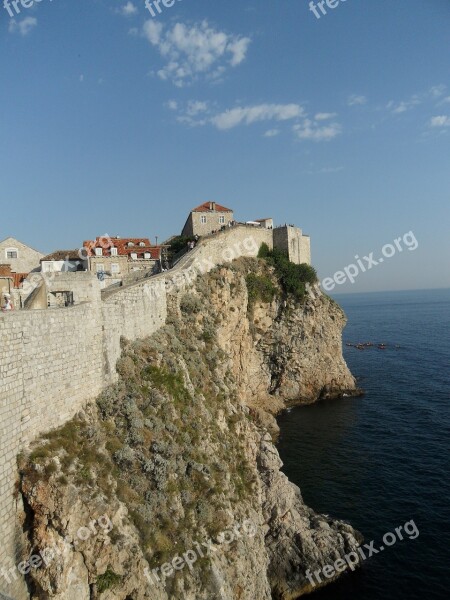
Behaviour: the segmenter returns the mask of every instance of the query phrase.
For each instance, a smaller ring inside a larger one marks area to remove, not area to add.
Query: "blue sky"
[[[95,235],[149,236],[154,242],[180,230],[190,208],[210,199],[233,208],[239,221],[272,216],[279,223],[295,223],[312,236],[313,262],[323,279],[355,261],[354,255],[379,254],[382,246],[412,230],[419,244],[417,250],[402,252],[336,290],[341,292],[442,287],[450,285],[449,253],[450,195],[450,57],[448,42],[450,7],[449,0],[346,0],[316,19],[307,0],[180,0],[153,19],[142,0],[43,0],[12,18],[0,4],[0,195],[1,203],[0,238],[11,235],[45,252],[75,247]]]

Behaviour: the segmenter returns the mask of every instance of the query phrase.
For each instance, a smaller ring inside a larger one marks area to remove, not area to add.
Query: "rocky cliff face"
[[[356,385],[342,358],[341,333],[345,320],[342,311],[326,297],[308,298],[299,306],[281,293],[271,272],[260,260],[239,260],[229,268],[220,268],[197,280],[194,288],[171,297],[171,314],[166,326],[151,338],[132,344],[125,343],[118,367],[120,381],[63,428],[44,437],[21,462],[21,491],[24,503],[23,527],[27,532],[30,555],[39,556],[25,570],[32,599],[81,600],[100,598],[107,600],[260,600],[297,598],[311,590],[306,570],[317,570],[356,548],[361,537],[349,525],[315,513],[303,503],[300,490],[287,480],[271,434],[276,428],[272,415],[287,405],[355,391]],[[270,298],[249,297],[247,284],[249,272],[274,285]]]

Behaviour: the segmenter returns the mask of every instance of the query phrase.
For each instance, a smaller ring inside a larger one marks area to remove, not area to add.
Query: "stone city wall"
[[[236,227],[202,241],[195,249],[184,256],[173,270],[128,286],[117,288],[103,295],[103,300],[93,293],[92,300],[72,307],[5,313],[0,313],[0,539],[0,597],[2,592],[17,600],[24,600],[29,597],[23,580],[11,578],[10,584],[1,574],[1,569],[20,563],[22,531],[16,515],[22,510],[20,498],[15,498],[14,489],[17,477],[17,454],[34,439],[44,432],[62,425],[73,417],[82,406],[93,399],[108,385],[118,379],[115,366],[121,352],[120,343],[121,337],[132,340],[146,337],[158,330],[166,322],[168,293],[174,290],[184,290],[201,274],[241,256],[256,256],[262,242],[273,246],[272,231],[248,227]]]

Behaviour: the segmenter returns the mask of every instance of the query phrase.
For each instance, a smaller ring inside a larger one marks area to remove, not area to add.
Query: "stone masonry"
[[[232,228],[202,242],[182,259],[172,271],[112,291],[90,301],[72,307],[32,311],[20,311],[0,315],[0,537],[0,591],[16,600],[24,600],[29,598],[24,581],[18,577],[9,577],[10,581],[1,576],[1,570],[10,568],[22,559],[21,548],[22,531],[17,516],[22,511],[21,500],[14,495],[17,473],[16,456],[37,436],[70,420],[83,405],[92,400],[109,384],[118,379],[115,366],[121,352],[120,343],[121,337],[134,340],[151,335],[166,323],[168,291],[189,287],[198,275],[242,256],[256,256],[263,241],[273,248],[272,230],[241,226]]]

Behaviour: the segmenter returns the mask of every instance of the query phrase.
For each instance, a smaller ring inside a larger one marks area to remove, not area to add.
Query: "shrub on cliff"
[[[176,254],[182,250],[186,249],[188,242],[193,241],[195,237],[177,236],[170,241],[169,252],[172,256]]]
[[[274,267],[275,273],[283,290],[287,294],[291,295],[297,300],[302,300],[306,292],[306,284],[315,284],[318,280],[317,273],[313,267],[305,263],[299,265],[291,262],[287,253],[278,249],[270,250],[266,243],[262,243],[257,257],[264,259],[270,265]]]
[[[200,300],[197,296],[188,293],[183,296],[180,303],[180,308],[183,313],[188,314],[196,314],[201,312],[202,308],[202,304]]]
[[[266,243],[262,243],[259,250],[258,254],[258,258],[267,258],[270,256],[271,252],[268,245]]]
[[[257,275],[251,272],[246,278],[249,299],[250,303],[258,300],[269,303],[272,302],[277,292],[277,288],[272,281],[269,276],[261,275]]]
[[[96,583],[97,591],[100,594],[109,589],[118,585],[122,581],[122,577],[119,575],[117,575],[109,566],[105,573],[97,577]]]

